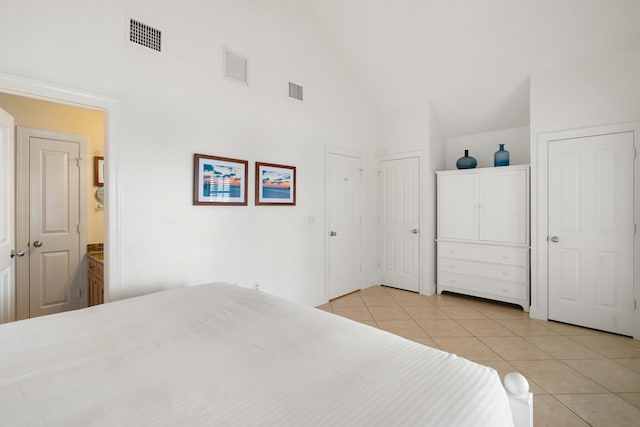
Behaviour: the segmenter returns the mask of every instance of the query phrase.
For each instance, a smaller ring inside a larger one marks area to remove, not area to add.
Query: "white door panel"
[[[362,288],[361,245],[361,160],[358,158],[330,153],[327,157],[326,170],[326,186],[328,241],[328,298],[332,299],[358,290]]]
[[[419,262],[420,258],[419,249],[420,244],[419,233],[420,216],[419,163],[419,158],[408,158],[381,162],[381,221],[383,246],[382,253],[382,284],[415,292],[419,292]]]
[[[29,233],[29,317],[33,317],[76,309],[81,306],[80,297],[80,163],[81,151],[79,143],[54,139],[29,136],[29,204],[30,208]]]
[[[11,255],[15,243],[14,214],[15,209],[14,186],[14,121],[12,116],[0,108],[0,323],[9,322],[15,320],[15,262]]]
[[[565,322],[632,336],[634,328],[633,257],[633,133],[625,133],[593,136],[549,142],[549,318]]]

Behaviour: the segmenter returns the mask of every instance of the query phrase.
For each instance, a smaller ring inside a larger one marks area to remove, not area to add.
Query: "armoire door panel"
[[[438,178],[438,238],[472,240],[476,240],[478,235],[477,226],[477,200],[476,187],[477,177],[473,174],[463,174],[459,175],[440,175]]]

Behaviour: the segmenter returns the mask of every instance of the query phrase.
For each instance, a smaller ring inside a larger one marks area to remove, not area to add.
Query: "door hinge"
[[[637,157],[637,150],[634,146],[633,153],[634,151],[634,157],[632,158],[636,159]]]
[[[81,298],[82,296],[82,290],[79,286],[78,291],[78,298]]]
[[[637,308],[637,300],[634,300],[634,312]]]
[[[77,233],[80,234],[80,224],[77,224]]]

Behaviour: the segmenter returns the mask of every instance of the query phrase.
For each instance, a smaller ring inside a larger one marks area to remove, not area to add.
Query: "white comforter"
[[[0,325],[0,426],[200,426],[204,425],[333,426],[396,426],[419,425],[448,426],[512,426],[508,399],[495,371],[466,360],[312,308],[297,305],[269,295],[231,285],[214,284],[172,290],[67,313]]]

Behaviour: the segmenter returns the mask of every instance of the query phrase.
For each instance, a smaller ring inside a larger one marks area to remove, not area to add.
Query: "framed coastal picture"
[[[100,156],[94,156],[94,186],[104,186],[104,157]]]
[[[248,165],[248,161],[200,154],[194,154],[194,169],[193,200],[193,205],[247,205]]]
[[[255,190],[256,191],[255,200],[256,205],[296,205],[296,168],[292,166],[256,162],[255,176],[256,181]]]

